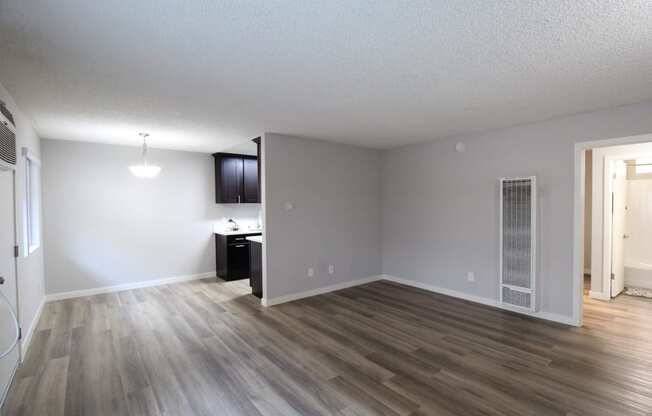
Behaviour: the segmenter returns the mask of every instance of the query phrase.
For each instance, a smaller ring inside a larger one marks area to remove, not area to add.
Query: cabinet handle
[[[241,198],[239,194],[238,197],[238,203],[241,203]]]
[[[243,244],[241,245],[237,245],[234,247],[239,248],[244,247],[247,245]]]

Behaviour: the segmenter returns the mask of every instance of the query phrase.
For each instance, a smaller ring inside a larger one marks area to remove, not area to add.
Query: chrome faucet
[[[233,225],[231,227],[233,231],[237,231],[239,229],[239,225],[231,218],[229,218],[228,223],[232,223]]]

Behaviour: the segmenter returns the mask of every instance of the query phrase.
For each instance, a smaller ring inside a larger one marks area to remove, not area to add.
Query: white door
[[[14,311],[16,310],[17,298],[14,250],[15,240],[14,205],[14,171],[4,170],[0,169],[0,277],[4,278],[4,284],[0,285],[0,291],[9,301]],[[6,351],[14,339],[16,334],[14,320],[4,299],[0,299],[0,353]],[[18,347],[14,347],[13,351],[8,355],[0,359],[0,405],[4,398],[19,360],[19,354]]]
[[[614,173],[612,191],[612,262],[611,297],[615,297],[623,291],[624,287],[624,242],[626,227],[626,209],[627,193],[626,165],[624,161],[616,161],[614,167]]]

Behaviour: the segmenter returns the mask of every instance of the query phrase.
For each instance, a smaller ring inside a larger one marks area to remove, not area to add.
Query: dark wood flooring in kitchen
[[[387,282],[377,282],[266,309],[252,296],[247,296],[248,286],[245,281],[226,283],[206,280],[56,302],[46,305],[27,360],[18,373],[4,409],[6,415],[476,415],[649,415],[652,409],[652,301],[622,296],[610,303],[589,300],[585,305],[585,327],[580,329],[561,326]]]

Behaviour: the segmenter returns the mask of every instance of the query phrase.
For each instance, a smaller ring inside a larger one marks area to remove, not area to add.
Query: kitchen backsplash
[[[226,215],[216,220],[213,225],[213,231],[218,230],[223,230],[227,229],[229,219],[233,219],[238,225],[240,230],[255,229],[259,229],[262,219],[260,205],[250,206],[242,207],[242,206],[230,208],[228,212],[222,212]]]

